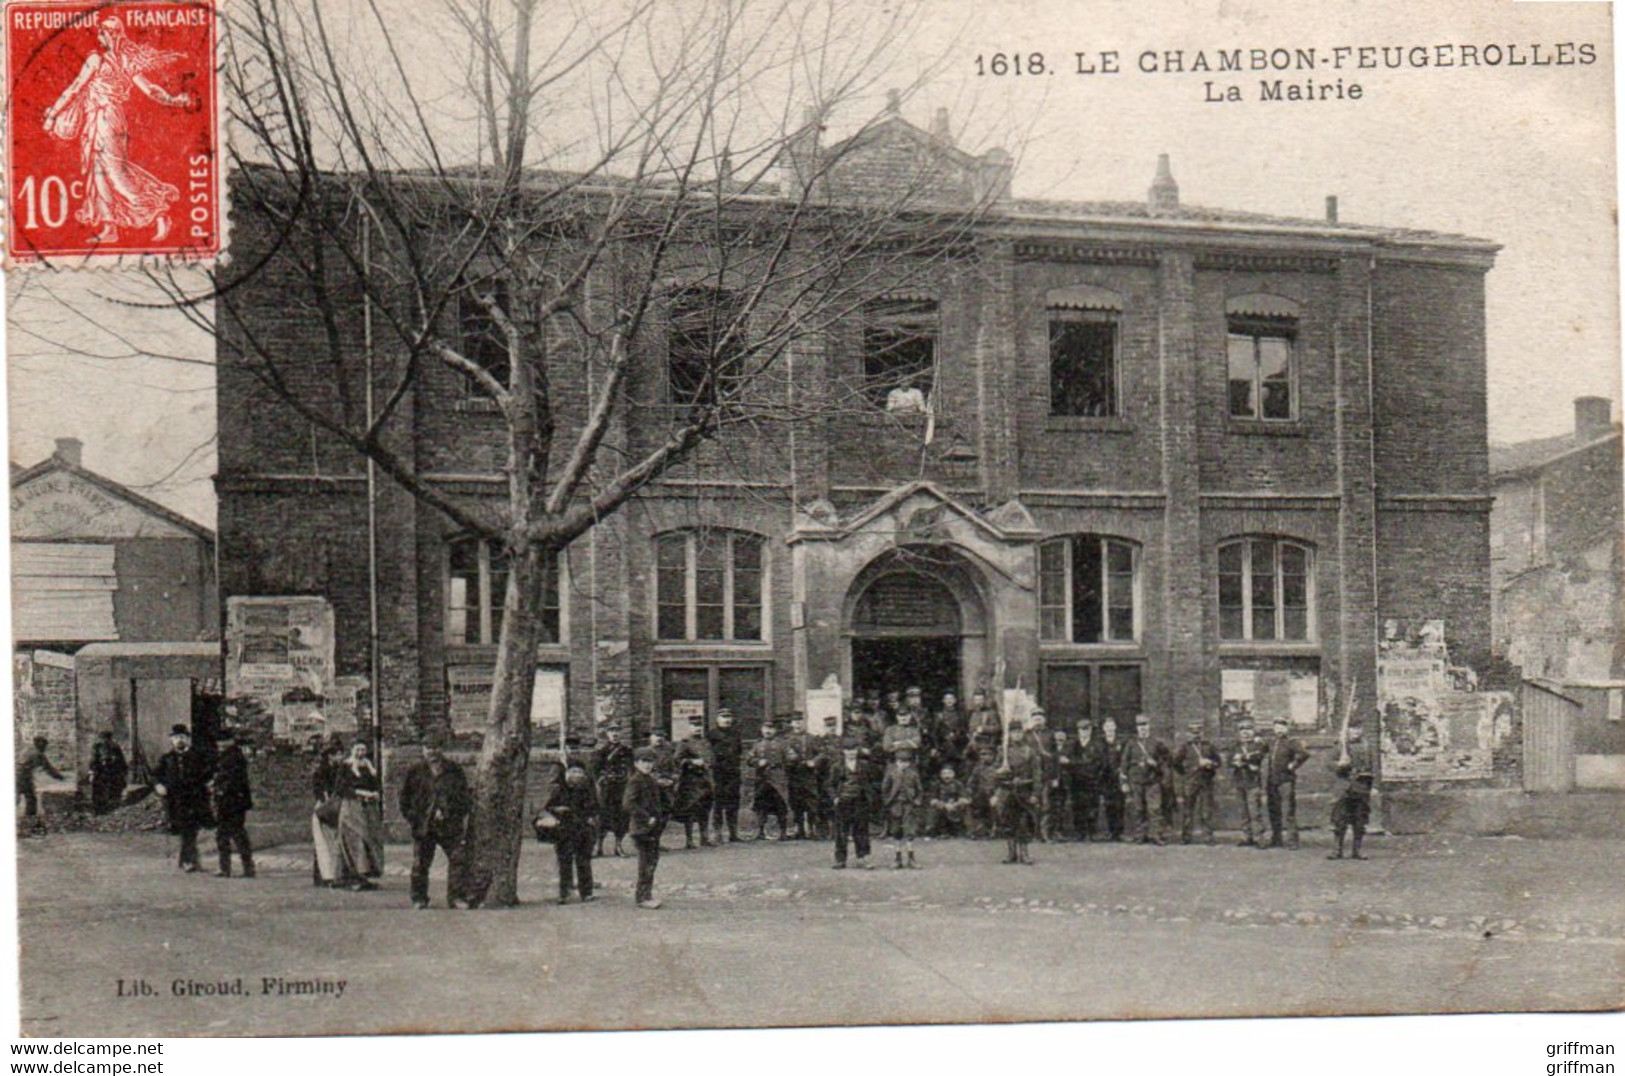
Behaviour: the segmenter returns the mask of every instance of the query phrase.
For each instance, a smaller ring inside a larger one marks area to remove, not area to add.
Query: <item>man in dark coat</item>
[[[766,838],[766,818],[773,814],[779,819],[780,838],[789,836],[789,758],[784,743],[776,735],[777,730],[773,722],[763,724],[762,737],[752,749],[752,761],[755,771],[755,787],[752,804],[758,820],[758,840]]]
[[[621,740],[621,731],[618,725],[608,725],[603,730],[605,740],[597,748],[594,755],[594,770],[599,798],[602,805],[601,829],[597,842],[596,855],[603,856],[603,838],[611,832],[614,836],[614,856],[624,856],[623,842],[627,832],[628,820],[622,807],[626,784],[633,770],[633,749]]]
[[[50,741],[45,736],[36,736],[33,740],[31,749],[23,754],[16,764],[17,789],[24,801],[24,818],[31,820],[38,819],[38,805],[35,772],[42,769],[56,780],[63,780],[62,774],[51,764],[45,753]]]
[[[1374,763],[1369,746],[1364,743],[1361,725],[1351,725],[1347,730],[1344,744],[1333,767],[1335,774],[1346,782],[1333,806],[1331,818],[1337,847],[1328,859],[1343,859],[1346,831],[1353,829],[1352,859],[1363,861],[1362,846],[1369,818],[1374,781]]]
[[[1031,865],[1028,845],[1038,826],[1040,814],[1040,797],[1043,779],[1043,759],[1026,737],[1013,734],[995,773],[996,788],[991,803],[1001,833],[1007,844],[1006,864]]]
[[[1284,846],[1290,849],[1299,848],[1299,832],[1296,814],[1296,772],[1310,757],[1298,740],[1290,735],[1288,721],[1278,717],[1273,724],[1274,735],[1266,748],[1264,770],[1264,787],[1271,830],[1270,847],[1282,847],[1284,829]]]
[[[818,741],[805,730],[803,713],[797,711],[791,718],[791,729],[785,737],[786,759],[790,812],[794,829],[794,839],[807,839],[815,835],[814,822],[819,794],[817,775],[819,748]],[[787,829],[785,837],[792,837]]]
[[[573,883],[583,903],[593,900],[594,883],[591,864],[599,822],[600,802],[581,762],[570,762],[561,781],[556,781],[545,807],[557,822],[551,831],[558,871],[559,905],[567,904]]]
[[[1264,745],[1255,738],[1254,727],[1249,720],[1237,725],[1238,741],[1231,757],[1231,774],[1241,802],[1245,838],[1239,842],[1241,846],[1263,847],[1264,810],[1262,784],[1265,755]]]
[[[211,823],[209,804],[209,767],[201,753],[193,748],[190,733],[186,726],[178,724],[172,727],[171,738],[172,749],[161,756],[154,771],[154,791],[165,803],[169,830],[180,837],[179,867],[186,872],[199,871],[197,839],[199,830]]]
[[[437,849],[443,850],[448,862],[447,907],[471,901],[467,833],[472,797],[464,771],[458,764],[446,758],[438,746],[425,747],[422,759],[409,769],[404,780],[399,801],[401,813],[410,825],[413,841],[413,859],[410,878],[411,899],[415,908],[422,909],[429,907],[428,883],[430,871]]]
[[[707,734],[712,756],[713,800],[715,816],[714,831],[720,844],[725,827],[729,842],[738,842],[738,817],[741,795],[741,769],[744,749],[739,731],[735,726],[732,711],[720,708],[715,715],[715,723]]]
[[[1203,721],[1189,722],[1187,736],[1175,753],[1173,767],[1178,776],[1182,843],[1191,844],[1194,830],[1199,829],[1206,844],[1214,844],[1213,826],[1216,809],[1214,784],[1222,759],[1218,748],[1206,735]]]
[[[1127,792],[1121,779],[1120,762],[1124,741],[1118,734],[1118,726],[1114,719],[1108,717],[1101,725],[1100,749],[1103,757],[1104,768],[1102,772],[1108,839],[1113,842],[1122,842],[1125,831]]]
[[[233,874],[231,858],[234,847],[240,857],[244,879],[256,877],[251,847],[246,829],[246,813],[253,808],[248,762],[237,742],[235,732],[229,728],[221,731],[216,740],[218,751],[210,784],[216,823],[216,841],[218,864],[217,876],[228,878]]]
[[[682,741],[676,748],[675,763],[677,772],[673,816],[682,822],[686,849],[694,848],[693,826],[698,823],[701,847],[710,847],[712,843],[708,831],[714,793],[711,752],[707,740],[696,735]]]
[[[1142,714],[1136,717],[1136,735],[1124,741],[1119,758],[1120,785],[1129,799],[1133,812],[1139,843],[1165,844],[1168,818],[1164,810],[1163,791],[1168,775],[1171,754],[1166,745],[1152,734],[1150,716]]]
[[[661,908],[661,902],[654,897],[654,880],[660,854],[660,839],[667,821],[665,796],[654,775],[656,754],[650,747],[640,747],[634,754],[634,772],[626,787],[623,806],[630,819],[630,830],[637,852],[638,862],[635,898],[638,907],[649,910]]]
[[[1112,767],[1102,742],[1088,718],[1079,719],[1075,742],[1069,747],[1068,753],[1072,760],[1070,775],[1075,828],[1078,839],[1086,842],[1094,839],[1100,819],[1101,802],[1109,774]]]
[[[92,750],[90,765],[90,776],[93,812],[98,815],[104,815],[119,807],[127,784],[129,769],[124,753],[117,743],[111,730],[102,730]]]

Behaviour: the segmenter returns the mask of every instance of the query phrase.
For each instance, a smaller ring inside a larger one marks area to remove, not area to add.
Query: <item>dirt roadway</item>
[[[404,1031],[1055,1020],[1115,1017],[1618,1008],[1625,993],[1625,901],[1619,897],[1621,842],[1417,838],[1376,840],[1371,863],[1329,863],[1315,844],[1295,854],[1223,847],[1039,846],[1034,868],[997,867],[999,847],[977,841],[922,844],[920,872],[830,872],[827,846],[795,842],[665,854],[659,875],[665,910],[641,912],[630,905],[631,860],[598,860],[602,898],[588,906],[554,907],[550,850],[527,846],[522,894],[536,902],[505,911],[412,910],[405,895],[406,849],[395,849],[382,892],[358,895],[312,888],[305,849],[270,850],[255,882],[177,874],[161,837],[70,835],[20,842],[23,1034],[30,1035],[237,1035]],[[176,996],[191,990],[242,989],[242,996]]]

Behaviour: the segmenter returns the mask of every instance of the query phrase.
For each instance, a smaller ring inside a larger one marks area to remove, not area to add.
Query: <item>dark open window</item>
[[[458,303],[460,338],[459,349],[465,358],[491,375],[496,381],[505,386],[509,384],[511,355],[508,340],[498,320],[480,295],[464,293]],[[470,285],[495,303],[511,317],[512,309],[506,287],[499,280],[485,285]],[[488,396],[484,387],[470,375],[462,374],[465,396]]]
[[[1118,414],[1117,377],[1118,322],[1115,312],[1051,309],[1049,313],[1050,414],[1060,416],[1110,417]]]
[[[668,381],[670,402],[678,404],[715,404],[738,392],[742,375],[739,362],[745,345],[743,301],[737,293],[720,288],[692,287],[679,291],[670,302],[668,333]]]
[[[863,370],[865,395],[877,407],[895,413],[924,412],[929,409],[934,388],[938,326],[937,303],[926,300],[884,300],[865,306]]]

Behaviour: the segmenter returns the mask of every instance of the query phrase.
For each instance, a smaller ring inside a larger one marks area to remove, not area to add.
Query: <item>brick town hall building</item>
[[[1056,724],[1149,712],[1165,736],[1198,716],[1229,738],[1228,701],[1289,713],[1311,743],[1330,744],[1348,682],[1370,715],[1383,624],[1443,620],[1454,664],[1483,668],[1490,654],[1490,554],[1485,385],[1485,276],[1499,247],[1485,240],[1337,221],[1276,218],[1183,205],[1165,158],[1145,202],[1075,203],[1014,198],[1005,154],[970,155],[951,145],[943,116],[929,133],[895,114],[842,149],[849,166],[876,184],[924,152],[994,200],[964,252],[789,356],[797,380],[857,387],[901,354],[916,364],[909,393],[879,393],[797,427],[790,448],[726,467],[709,449],[572,545],[548,605],[539,714],[588,739],[595,719],[631,720],[635,733],[728,706],[747,721],[803,709],[807,693],[833,674],[848,691],[921,685],[932,695],[993,682],[1034,691]],[[331,602],[336,675],[369,675],[369,597],[377,597],[379,692],[386,741],[406,740],[435,725],[477,729],[500,621],[502,555],[380,480],[376,572],[369,575],[364,464],[260,389],[221,349],[219,527],[221,600],[313,595]],[[404,403],[403,459],[447,491],[502,497],[502,422],[449,371],[434,369]],[[313,315],[288,299],[274,265],[235,296],[240,318],[284,342],[319,332]],[[657,405],[672,388],[670,341],[645,339],[627,391]],[[622,420],[610,438],[634,450],[657,437],[656,423]],[[237,264],[251,264],[264,241],[239,211]],[[1285,684],[1292,698],[1264,699],[1264,683]]]

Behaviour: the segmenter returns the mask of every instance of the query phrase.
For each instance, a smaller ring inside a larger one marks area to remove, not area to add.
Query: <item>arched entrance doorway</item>
[[[986,637],[985,608],[972,569],[961,554],[939,547],[908,545],[877,557],[855,580],[848,596],[846,625],[850,644],[850,682],[856,695],[921,688],[928,707],[935,707],[947,690],[966,696],[969,687],[983,675]]]

